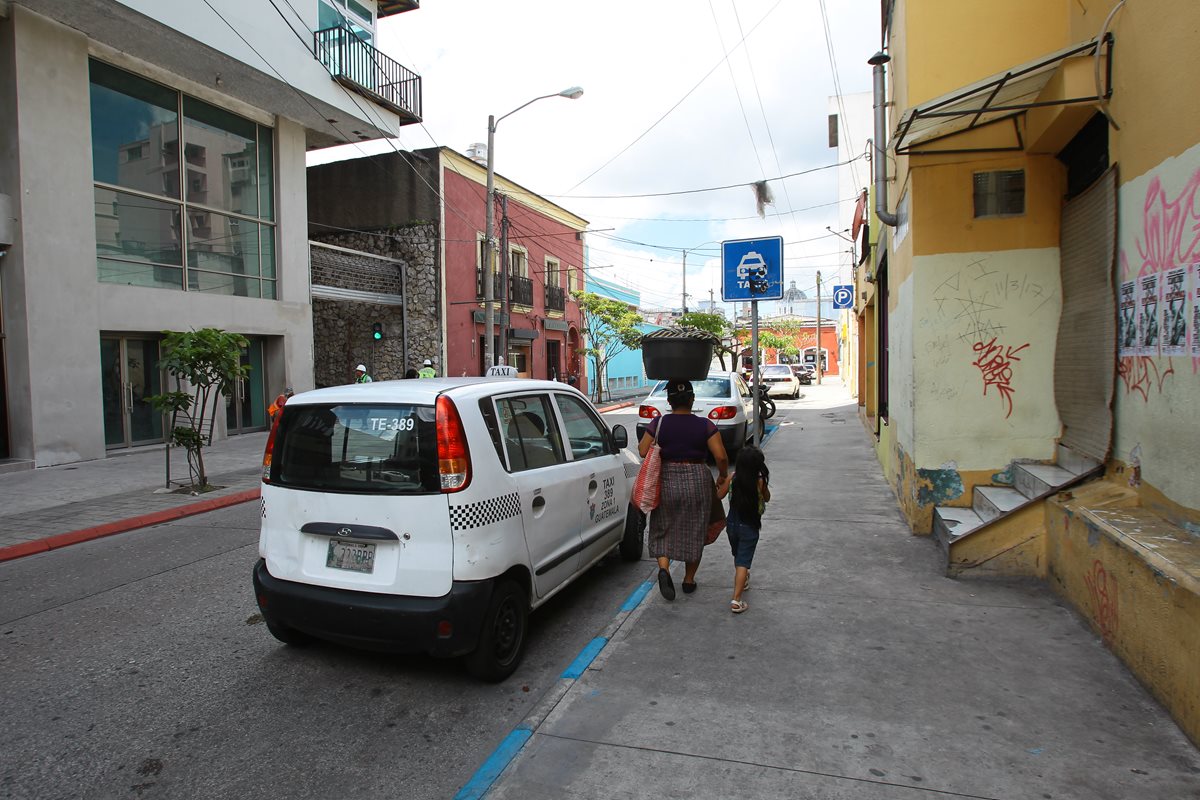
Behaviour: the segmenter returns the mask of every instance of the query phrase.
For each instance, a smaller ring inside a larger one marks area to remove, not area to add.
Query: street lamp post
[[[492,263],[494,259],[494,196],[495,192],[494,149],[494,136],[498,123],[507,117],[540,100],[555,97],[565,97],[569,99],[578,99],[583,93],[583,89],[576,85],[560,92],[536,97],[498,118],[490,114],[488,120],[486,202],[486,233],[483,272],[485,315],[484,357],[485,369],[496,364],[493,340],[495,320],[494,302],[495,292]]]

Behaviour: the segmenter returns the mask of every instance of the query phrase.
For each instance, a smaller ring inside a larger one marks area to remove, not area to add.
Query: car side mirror
[[[628,435],[626,430],[623,425],[617,424],[612,427],[612,439],[613,443],[618,450],[624,449],[628,444]]]

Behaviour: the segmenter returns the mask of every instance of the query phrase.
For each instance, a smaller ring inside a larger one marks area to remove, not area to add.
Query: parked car
[[[710,372],[704,381],[692,381],[695,397],[693,412],[713,421],[721,435],[724,446],[732,462],[741,448],[753,432],[751,421],[754,417],[754,402],[749,386],[737,372]],[[670,411],[666,390],[666,381],[659,381],[639,406],[639,420],[636,426],[637,439],[640,440],[652,419]]]
[[[795,399],[799,397],[800,383],[787,364],[769,364],[759,367],[763,384],[767,389],[769,396],[786,396]]]
[[[629,561],[641,558],[644,518],[629,511],[630,490],[640,464],[621,425],[609,429],[584,395],[563,383],[522,379],[439,378],[339,386],[298,394],[289,399],[271,432],[264,457],[259,558],[253,572],[255,594],[268,631],[285,644],[300,644],[313,637],[370,649],[465,657],[469,671],[483,679],[500,681],[516,670],[525,648],[527,615],[616,547]]]
[[[793,364],[789,367],[801,385],[812,385],[814,371],[805,365]]]

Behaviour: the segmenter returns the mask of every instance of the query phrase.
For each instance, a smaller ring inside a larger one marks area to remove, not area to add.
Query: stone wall
[[[341,232],[319,236],[314,241],[397,260],[400,264],[318,247],[312,248],[312,285],[326,286],[400,296],[400,268],[404,269],[408,293],[403,302],[407,315],[408,364],[403,359],[405,335],[401,305],[320,298],[313,298],[314,352],[314,379],[318,387],[352,382],[356,364],[364,363],[375,380],[400,379],[408,367],[419,368],[424,358],[431,358],[439,366],[441,349],[440,297],[437,225],[426,223],[386,231],[370,232]],[[372,340],[374,322],[382,323],[384,338],[377,344]]]

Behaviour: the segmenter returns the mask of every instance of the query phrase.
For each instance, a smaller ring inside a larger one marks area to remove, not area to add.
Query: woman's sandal
[[[738,614],[745,612],[748,608],[748,604],[742,600],[731,600],[731,613]]]
[[[676,595],[672,579],[668,570],[663,568],[659,568],[657,579],[659,588],[662,595],[667,601],[673,601]]]
[[[685,594],[690,594],[696,591],[697,587],[697,582],[687,582],[685,581],[681,583],[682,589]]]

